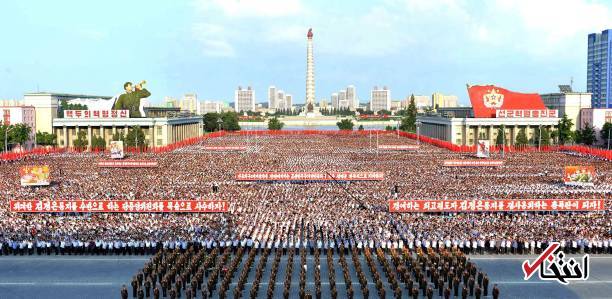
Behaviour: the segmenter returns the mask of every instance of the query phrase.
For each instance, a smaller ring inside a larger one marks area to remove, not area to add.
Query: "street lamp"
[[[218,118],[217,122],[218,126],[218,131],[221,131],[221,125],[223,122],[221,118]]]
[[[417,133],[417,145],[420,145],[420,127],[422,123],[420,123],[422,122],[418,120],[415,122]]]
[[[608,150],[610,150],[610,131],[612,131],[612,127],[608,127]]]
[[[506,157],[505,156],[505,125],[502,125],[502,158]]]
[[[396,129],[397,133],[397,137],[399,140],[399,133],[400,121],[398,118],[397,123]]]
[[[12,130],[13,129],[15,128],[13,127],[9,127],[7,126],[5,130],[5,142],[4,140],[5,150],[3,151],[8,152],[8,144],[7,142],[8,132]]]
[[[538,138],[539,136],[538,140],[539,138],[538,143],[538,151],[541,151],[541,125],[539,125],[539,133]]]

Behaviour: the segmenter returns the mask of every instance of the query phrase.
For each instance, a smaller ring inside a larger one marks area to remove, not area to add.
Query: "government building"
[[[500,128],[504,128],[504,143],[508,145],[516,144],[516,137],[523,128],[529,141],[538,136],[538,130],[548,129],[551,133],[557,126],[560,118],[557,109],[548,109],[539,94],[529,94],[513,92],[503,88],[492,85],[484,85],[480,86],[468,86],[468,92],[472,107],[457,107],[439,108],[436,114],[431,114],[417,117],[418,130],[421,135],[447,141],[457,145],[475,145],[478,140],[489,140],[491,144],[495,144]]]
[[[187,139],[202,135],[203,129],[203,117],[188,113],[181,113],[177,108],[144,107],[145,117],[131,118],[128,110],[113,110],[115,99],[114,97],[73,94],[38,92],[24,94],[23,105],[35,107],[35,122],[37,131],[56,134],[58,147],[72,147],[80,131],[85,131],[89,146],[93,137],[103,137],[108,147],[114,133],[126,134],[130,127],[139,126],[144,132],[146,144],[152,148],[164,146]],[[88,110],[63,110],[61,106],[62,101],[72,104],[79,103],[87,106]]]

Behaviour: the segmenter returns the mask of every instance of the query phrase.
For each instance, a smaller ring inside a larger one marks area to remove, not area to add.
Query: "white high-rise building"
[[[275,86],[270,86],[268,90],[268,108],[271,109],[276,109],[277,105],[278,105],[277,100],[277,91]]]
[[[285,97],[285,105],[284,109],[287,109],[291,110],[292,108],[292,95],[290,94],[286,94]]]
[[[359,107],[359,103],[356,94],[355,88],[353,85],[349,85],[347,88],[336,93],[332,93],[331,98],[331,106],[335,109],[346,109],[355,110]]]
[[[164,106],[166,107],[175,108],[173,107],[178,107],[178,101],[174,98],[169,96],[165,96],[167,97],[164,97]]]
[[[235,92],[234,102],[235,112],[248,111],[255,111],[255,91],[249,86],[244,90],[240,85]]]
[[[180,109],[183,111],[187,111],[191,113],[198,113],[200,110],[200,104],[197,99],[197,94],[193,93],[189,93],[184,95],[180,102]]]
[[[335,109],[337,109],[339,106],[339,102],[338,93],[332,93],[331,98],[331,106]]]
[[[350,110],[355,110],[359,107],[359,103],[357,98],[356,95],[355,86],[351,85],[349,85],[346,90],[346,100],[348,101],[348,105]]]
[[[381,89],[375,86],[371,92],[370,106],[370,110],[376,112],[382,110],[391,110],[391,99],[390,90],[385,86]]]
[[[224,106],[223,102],[210,100],[205,100],[201,102],[200,109],[201,107],[199,114],[216,113],[221,113],[223,110],[223,106]]]
[[[284,110],[285,109],[292,109],[292,95],[286,93],[282,90],[278,89],[274,86],[270,86],[268,92],[268,108],[273,110],[280,109]]]
[[[432,108],[436,109],[437,108],[458,107],[458,97],[454,95],[445,95],[437,92],[432,94],[432,105],[431,103]]]

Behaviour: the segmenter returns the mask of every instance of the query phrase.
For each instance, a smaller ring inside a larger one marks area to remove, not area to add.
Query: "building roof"
[[[74,94],[63,93],[47,92],[28,92],[30,93],[25,93],[24,96],[55,96],[62,97],[83,98],[107,98],[109,99],[113,97],[111,96],[104,96],[94,95]]]

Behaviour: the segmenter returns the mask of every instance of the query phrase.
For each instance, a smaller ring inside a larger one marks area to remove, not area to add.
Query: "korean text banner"
[[[64,118],[77,118],[81,119],[100,118],[130,118],[129,110],[64,110]]]
[[[49,171],[49,165],[36,165],[34,166],[24,166],[20,168],[19,172],[20,176],[20,180],[21,186],[42,186],[50,184]]]
[[[504,162],[503,160],[444,160],[443,162],[443,166],[450,167],[490,167],[501,166],[505,163]]]
[[[389,200],[389,212],[486,212],[509,211],[601,211],[605,210],[604,203],[604,199],[530,199],[512,200],[493,199],[489,200]]]
[[[378,181],[384,179],[384,172],[328,172],[330,173],[322,172],[237,172],[234,178],[238,181],[330,181],[334,180],[345,181]]]
[[[205,146],[204,148],[205,150],[214,151],[243,151],[247,149],[247,147],[245,146]]]
[[[379,144],[378,149],[385,150],[415,150],[419,149],[419,146],[417,145],[408,145],[404,144],[404,145],[399,144],[397,145],[380,145]]]
[[[563,180],[566,185],[581,186],[593,186],[594,184],[595,169],[594,166],[565,166],[564,171]]]
[[[9,204],[11,212],[32,213],[63,212],[116,213],[143,213],[147,212],[152,213],[158,212],[171,213],[185,212],[196,213],[210,213],[227,212],[229,209],[229,202],[221,200],[11,200]]]
[[[140,160],[103,160],[98,162],[98,167],[105,168],[145,168],[158,167],[158,161]]]

